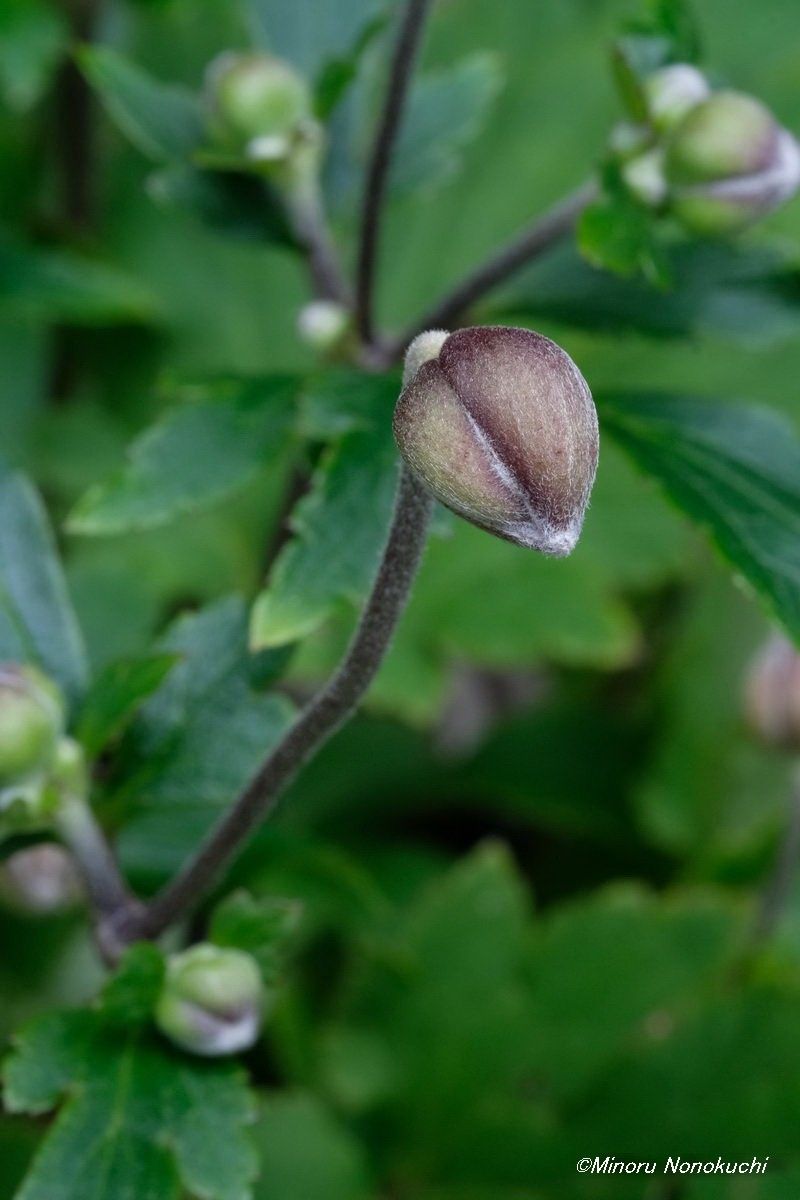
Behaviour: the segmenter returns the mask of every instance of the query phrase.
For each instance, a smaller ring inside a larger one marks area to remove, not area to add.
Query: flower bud
[[[8,857],[0,869],[0,896],[17,910],[30,914],[48,914],[66,911],[78,904],[82,895],[81,885],[71,856],[63,847],[54,843],[42,843],[18,851]]]
[[[634,198],[647,207],[658,208],[667,197],[667,186],[664,174],[664,158],[662,148],[656,147],[643,154],[633,158],[623,165],[621,172],[623,180]]]
[[[754,659],[747,676],[745,687],[745,710],[749,725],[756,736],[767,745],[795,752],[800,751],[800,654],[786,638],[775,634],[764,646]]]
[[[305,343],[317,351],[323,353],[336,349],[341,343],[350,326],[350,318],[347,309],[338,302],[330,300],[315,300],[304,306],[299,312],[297,323],[298,334]]]
[[[704,75],[694,66],[687,64],[671,64],[656,71],[646,79],[644,86],[645,100],[651,124],[660,132],[665,132],[673,128],[697,105],[710,95],[710,87]]]
[[[245,1050],[254,1044],[259,1035],[264,1001],[264,992],[260,972],[254,959],[246,953],[203,943],[172,957],[168,963],[166,979],[155,1011],[156,1024],[168,1038],[183,1049],[202,1056],[221,1056]]]
[[[528,330],[500,327],[475,327],[448,334],[425,333],[409,348],[405,384],[395,409],[394,428],[397,443],[408,466],[438,500],[474,524],[511,542],[559,557],[571,552],[579,536],[598,461],[598,431],[596,413],[588,386],[571,358],[551,340]]]
[[[288,156],[298,132],[312,117],[311,95],[306,82],[289,64],[264,53],[225,53],[213,61],[208,70],[206,87],[215,133],[221,142],[247,151],[250,157],[265,161],[280,161]]]
[[[690,231],[710,235],[723,235],[738,232],[776,208],[795,193],[800,185],[800,148],[791,133],[781,127],[767,108],[754,98],[732,91],[719,91],[693,108],[672,133],[666,148],[665,171],[673,213]]]
[[[0,669],[0,790],[47,770],[52,761],[64,722],[64,709],[62,700],[56,686],[35,668],[4,664]]]

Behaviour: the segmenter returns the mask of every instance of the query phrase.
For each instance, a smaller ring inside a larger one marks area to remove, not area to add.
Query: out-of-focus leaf
[[[161,654],[139,659],[122,660],[109,665],[92,685],[82,704],[76,728],[76,735],[90,756],[95,756],[124,729],[144,702],[161,684],[177,661],[175,655]]]
[[[209,940],[220,946],[235,948],[249,953],[258,961],[264,981],[272,987],[278,980],[286,944],[296,929],[299,917],[299,906],[294,901],[269,897],[255,897],[245,891],[238,891],[226,898],[214,911],[209,928]]]
[[[313,80],[328,63],[347,61],[367,29],[385,15],[395,0],[240,0],[255,39],[267,49],[292,63]]]
[[[254,1103],[240,1067],[202,1061],[173,1051],[146,1025],[147,999],[152,1000],[154,949],[135,948],[133,960],[122,966],[122,983],[113,980],[98,1008],[50,1014],[31,1023],[19,1036],[4,1068],[5,1102],[10,1111],[37,1115],[61,1108],[16,1196],[16,1200],[111,1200],[176,1200],[185,1193],[207,1200],[245,1200],[256,1172],[256,1158],[246,1127],[254,1120]]]
[[[397,457],[391,433],[390,405],[396,394],[396,381],[375,377],[369,384],[363,379],[361,387],[373,389],[374,415],[369,427],[346,434],[324,457],[314,477],[309,494],[300,501],[291,519],[294,536],[277,559],[266,588],[255,604],[251,630],[252,644],[257,648],[276,646],[296,640],[318,627],[342,601],[358,602],[366,592],[376,569],[380,552],[387,535],[397,476]]]
[[[776,413],[742,405],[666,395],[633,396],[609,395],[600,401],[605,426],[644,469],[658,478],[674,502],[707,531],[722,554],[794,637],[800,640],[800,442],[790,424]]]
[[[82,637],[68,597],[54,540],[42,502],[24,477],[17,474],[3,474],[0,470],[0,660],[36,663],[62,686],[70,697],[76,698],[86,683],[87,666]]]
[[[656,241],[652,218],[618,189],[610,194],[604,195],[587,207],[578,223],[578,246],[585,259],[594,266],[625,277],[641,274],[650,282],[663,286],[669,279],[662,249]]]
[[[109,482],[92,487],[73,510],[67,523],[71,532],[96,535],[153,527],[182,513],[210,505],[245,484],[285,446],[293,417],[297,381],[282,376],[250,381],[235,381],[201,389],[201,397],[169,410],[159,423],[143,434],[131,448],[129,464]]]
[[[5,0],[0,12],[0,89],[9,106],[19,111],[25,111],[38,101],[47,88],[67,45],[69,33],[63,14],[53,5],[42,0]]]
[[[670,258],[671,287],[655,288],[642,279],[623,279],[598,271],[579,258],[571,248],[549,257],[517,283],[491,310],[491,317],[546,319],[589,330],[614,332],[627,331],[668,338],[708,335],[760,346],[796,336],[800,323],[800,290],[796,273],[780,255],[765,251],[710,244],[679,248]]]
[[[185,212],[214,231],[249,242],[270,243],[296,248],[296,243],[286,219],[285,213],[276,197],[266,184],[250,175],[203,170],[184,162],[173,162],[154,173],[148,180],[148,192],[159,204]]]
[[[34,248],[2,239],[0,243],[0,312],[31,319],[79,325],[98,325],[149,322],[156,318],[157,312],[153,297],[141,284],[120,270],[69,251]]]
[[[202,114],[198,100],[184,88],[157,80],[117,51],[105,46],[84,47],[79,53],[79,62],[89,82],[98,92],[109,114],[122,131],[144,155],[160,161],[186,158],[201,144],[204,132]]]
[[[373,1195],[364,1151],[358,1141],[328,1110],[320,1099],[310,1093],[277,1093],[268,1094],[263,1105],[263,1114],[255,1132],[261,1163],[260,1178],[254,1191],[254,1200],[347,1200],[366,1200]]]
[[[246,612],[241,601],[230,599],[178,620],[157,648],[182,659],[141,711],[125,744],[126,778],[120,789],[137,805],[121,836],[119,846],[127,864],[148,879],[160,879],[177,867],[220,811],[238,794],[291,719],[292,707],[285,698],[257,693],[251,686],[246,641]]]

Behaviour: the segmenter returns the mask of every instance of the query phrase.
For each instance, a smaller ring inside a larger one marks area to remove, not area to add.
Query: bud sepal
[[[234,1054],[252,1047],[260,1034],[265,1002],[265,993],[259,968],[253,957],[242,951],[201,943],[169,958],[164,984],[154,1014],[156,1024],[164,1035],[181,1048],[197,1055],[212,1057]]]

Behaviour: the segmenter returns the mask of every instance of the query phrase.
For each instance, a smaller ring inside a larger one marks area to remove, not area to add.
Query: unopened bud
[[[6,787],[45,771],[51,764],[64,721],[64,709],[62,700],[56,686],[35,668],[12,665],[0,666],[0,790]]]
[[[800,751],[800,654],[786,638],[776,635],[771,638],[755,657],[748,673],[745,686],[745,706],[748,722],[755,735],[767,745],[795,752]]]
[[[724,235],[738,232],[772,211],[794,194],[800,186],[800,149],[793,135],[781,127],[767,108],[754,98],[732,91],[720,91],[694,107],[672,133],[666,149],[665,170],[672,210],[677,218],[693,232],[711,235]]]
[[[662,133],[673,128],[697,105],[710,95],[710,87],[704,75],[694,66],[687,64],[671,64],[656,71],[645,80],[644,89],[649,118],[653,126]]]
[[[266,161],[284,160],[291,151],[293,143],[304,124],[312,119],[312,101],[307,83],[288,63],[264,53],[225,53],[213,61],[208,70],[206,88],[215,136],[222,142],[247,153],[250,158]]]
[[[203,943],[172,957],[168,963],[166,979],[155,1012],[156,1023],[165,1035],[183,1049],[202,1056],[222,1056],[245,1050],[254,1044],[260,1032],[264,998],[261,976],[255,960],[244,952]]]
[[[656,147],[637,157],[631,159],[623,165],[621,173],[626,186],[636,200],[648,207],[659,207],[667,197],[667,186],[664,174],[664,164],[663,151]]]
[[[322,353],[336,349],[350,328],[350,318],[347,309],[340,303],[330,300],[315,300],[304,306],[298,314],[297,327],[298,333],[304,342],[315,350]]]
[[[514,543],[560,557],[570,553],[578,539],[595,474],[598,454],[598,421],[589,388],[572,359],[550,339],[525,329],[475,326],[449,334],[423,334],[419,340],[424,362],[414,370],[421,351],[415,342],[409,349],[405,385],[395,409],[394,427],[397,443],[409,468],[438,500],[472,523]]]
[[[80,901],[82,893],[79,879],[72,858],[63,847],[54,843],[42,843],[19,851],[9,856],[0,869],[0,895],[15,908],[30,914],[49,914],[70,909]]]

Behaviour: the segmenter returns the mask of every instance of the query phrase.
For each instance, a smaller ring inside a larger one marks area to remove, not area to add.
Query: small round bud
[[[756,736],[767,745],[795,752],[800,751],[800,654],[786,638],[776,635],[769,640],[753,660],[745,682],[745,710],[749,725]]]
[[[664,159],[662,150],[658,146],[637,157],[630,159],[622,168],[622,177],[628,189],[636,200],[647,207],[657,208],[665,201],[667,194],[667,186],[664,174]]]
[[[698,104],[709,96],[711,89],[704,75],[694,66],[687,64],[672,64],[659,69],[646,79],[644,89],[649,118],[655,128],[661,132],[665,132],[673,128]]]
[[[512,542],[558,557],[570,553],[578,539],[595,474],[598,455],[597,415],[588,386],[571,358],[551,340],[528,330],[500,327],[465,328],[449,335],[423,334],[419,348],[412,343],[407,358],[406,382],[395,409],[394,430],[399,449],[410,469],[438,500],[474,524]]]
[[[81,885],[72,858],[63,847],[54,843],[42,843],[11,854],[0,869],[0,895],[13,907],[23,912],[33,914],[51,914],[71,909],[80,901],[82,893]]]
[[[665,172],[673,213],[688,229],[699,234],[722,235],[738,232],[772,211],[795,193],[800,185],[800,150],[793,136],[780,126],[766,107],[751,97],[732,91],[721,91],[694,107],[673,132],[666,149]]]
[[[318,352],[325,353],[337,348],[350,328],[350,317],[346,308],[338,302],[330,300],[316,300],[304,306],[298,314],[297,325],[298,334],[304,342]]]
[[[50,766],[64,722],[64,709],[62,700],[56,686],[35,668],[12,665],[0,666],[0,789],[46,770]]]
[[[156,1024],[168,1038],[183,1049],[202,1056],[222,1056],[245,1050],[255,1043],[260,1031],[264,999],[263,985],[257,964],[251,956],[238,950],[222,948],[204,942],[172,957],[168,963],[166,979],[155,1011]]]
[[[206,89],[215,129],[221,140],[244,148],[257,141],[265,158],[284,158],[288,152],[297,128],[312,116],[311,96],[305,80],[286,62],[263,53],[225,53],[212,62],[207,73]]]

